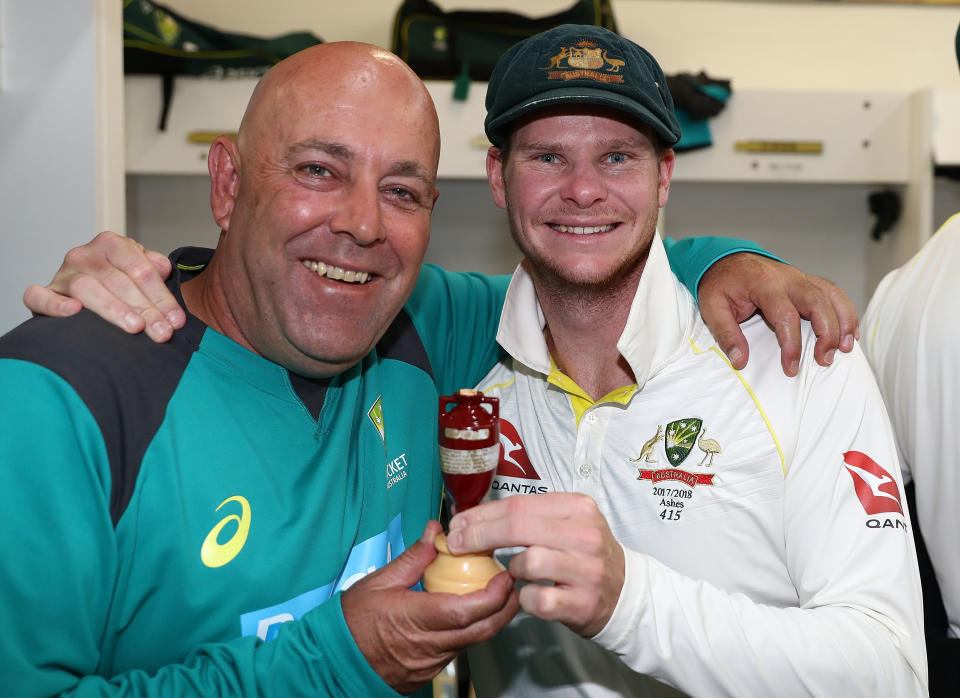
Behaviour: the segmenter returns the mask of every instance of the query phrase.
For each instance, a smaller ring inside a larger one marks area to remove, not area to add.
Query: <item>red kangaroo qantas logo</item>
[[[523,444],[515,427],[507,419],[500,418],[500,455],[497,474],[505,476],[535,480],[541,479],[531,464],[525,452]]]
[[[849,451],[844,454],[844,460],[848,471],[853,479],[856,493],[863,507],[868,515],[887,513],[903,513],[899,491],[896,483],[889,473],[864,453],[856,451]]]

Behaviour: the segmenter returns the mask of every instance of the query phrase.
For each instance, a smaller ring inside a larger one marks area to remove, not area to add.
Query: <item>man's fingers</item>
[[[809,320],[816,338],[814,349],[814,358],[820,365],[828,366],[832,363],[835,351],[838,347],[840,342],[840,330],[839,319],[829,297],[818,284],[805,282],[791,288],[790,297],[800,315]]]
[[[593,569],[591,565],[592,560],[588,557],[573,554],[568,550],[537,545],[529,548],[511,557],[509,572],[516,580],[525,582],[550,581],[560,585],[587,586],[600,581],[603,571],[597,562],[597,568]]]
[[[166,341],[172,336],[173,330],[185,325],[186,315],[163,282],[172,269],[169,261],[158,253],[147,251],[138,242],[105,230],[87,244],[72,249],[66,254],[64,262],[44,292],[31,288],[24,294],[24,302],[33,312],[60,316],[77,311],[77,302],[128,332],[145,331],[153,341]],[[77,300],[66,302],[55,294]]]
[[[105,287],[124,301],[143,317],[147,334],[154,341],[166,341],[171,337],[175,327],[182,327],[186,317],[164,282],[170,270],[169,264],[159,264],[158,253],[149,253],[137,242],[121,238],[120,240],[112,239],[106,250],[108,267],[102,281]]]
[[[145,288],[144,292],[175,330],[185,325],[186,315],[183,309],[169,291],[162,281],[159,287],[151,283],[150,288]],[[168,278],[172,270],[171,263],[166,256],[151,250],[146,250],[145,254],[157,270],[162,280]]]
[[[701,297],[701,314],[719,346],[733,366],[739,370],[745,367],[747,363],[749,352],[748,344],[740,328],[739,323],[742,318],[737,317],[737,312],[728,300],[718,294],[706,294]]]
[[[839,327],[839,347],[841,351],[848,352],[852,350],[854,345],[854,339],[859,339],[860,334],[858,313],[851,299],[841,287],[829,281],[814,276],[811,281],[816,284],[827,297],[835,312]]]
[[[95,275],[75,274],[66,281],[67,293],[72,297],[79,299],[85,307],[110,322],[130,333],[134,333],[146,330],[153,340],[156,335],[164,336],[168,339],[173,330],[128,276],[113,267],[104,267]],[[166,335],[155,327],[156,322],[166,326]]]
[[[23,296],[23,302],[32,313],[54,317],[66,317],[77,313],[82,309],[82,305],[78,300],[65,296],[45,287],[37,285],[29,286]]]
[[[439,522],[429,521],[420,539],[408,548],[399,556],[384,567],[365,578],[364,585],[371,591],[393,588],[398,589],[408,589],[414,586],[421,579],[424,570],[436,557],[436,550],[433,544],[433,539],[441,530]]]
[[[787,376],[792,377],[797,376],[802,348],[800,318],[799,314],[790,306],[784,306],[779,310],[771,313],[763,312],[765,318],[776,318],[773,322],[774,329],[781,351],[781,361],[782,369]]]
[[[592,497],[577,493],[550,493],[536,496],[511,497],[482,504],[458,515],[451,520],[447,543],[451,551],[458,554],[508,547],[542,545],[554,548],[559,543],[571,550],[589,550],[599,546],[597,527],[603,519]]]
[[[485,589],[461,596],[410,591],[405,588],[383,586],[384,579],[403,584],[405,574],[397,573],[402,556],[382,569],[363,578],[344,592],[341,598],[344,618],[359,648],[374,669],[388,684],[401,693],[409,693],[426,683],[457,654],[469,645],[489,639],[510,620],[519,608],[519,598],[509,574],[504,572],[494,577]],[[426,531],[422,539],[408,549],[409,557],[420,561],[431,531]]]
[[[437,593],[423,594],[423,600],[429,611],[424,610],[425,629],[437,633],[445,645],[462,649],[470,645],[488,639],[510,620],[519,608],[519,599],[514,588],[514,580],[509,572],[504,571],[492,578],[484,589],[461,595]]]

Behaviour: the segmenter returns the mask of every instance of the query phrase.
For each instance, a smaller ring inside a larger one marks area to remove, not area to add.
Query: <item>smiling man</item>
[[[422,82],[393,54],[363,44],[328,44],[301,52],[268,72],[249,104],[236,142],[220,137],[209,151],[212,214],[223,231],[217,251],[182,250],[169,289],[188,312],[185,326],[165,345],[125,334],[86,312],[66,319],[36,318],[0,339],[0,504],[0,525],[7,533],[0,587],[0,623],[6,637],[0,657],[5,695],[242,696],[394,695],[419,690],[466,645],[492,636],[518,608],[507,573],[468,597],[435,599],[412,589],[433,557],[440,484],[435,463],[436,425],[411,406],[436,406],[437,395],[477,381],[495,361],[493,338],[504,282],[420,269],[433,205],[439,144],[435,110]]]
[[[679,131],[662,71],[645,49],[600,27],[564,26],[518,43],[499,60],[487,92],[488,175],[495,202],[506,210],[514,237],[524,254],[507,293],[497,339],[509,354],[477,387],[500,400],[502,458],[489,501],[452,518],[447,544],[454,553],[496,549],[520,587],[521,613],[492,640],[468,651],[479,696],[721,696],[923,696],[926,683],[919,577],[893,439],[880,396],[859,347],[827,368],[815,363],[808,325],[796,380],[781,373],[776,342],[759,317],[742,324],[753,351],[746,369],[734,369],[701,319],[692,296],[673,278],[655,223],[668,198]]]

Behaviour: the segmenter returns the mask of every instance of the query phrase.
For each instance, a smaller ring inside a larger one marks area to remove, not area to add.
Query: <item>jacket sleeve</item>
[[[715,262],[728,255],[740,252],[750,252],[763,255],[779,261],[783,261],[752,241],[714,236],[705,237],[687,237],[678,241],[671,238],[665,238],[664,243],[672,271],[691,293],[698,300],[698,284],[703,275]]]
[[[433,265],[423,265],[417,285],[404,310],[410,314],[415,327],[425,346],[441,394],[476,385],[494,365],[500,356],[500,350],[496,342],[496,335],[506,291],[510,280],[510,276],[488,276],[476,273],[449,272]]]
[[[72,388],[52,371],[25,361],[2,359],[0,365],[0,526],[3,531],[3,570],[0,574],[0,622],[6,640],[0,644],[0,667],[4,694],[27,698],[58,695],[111,697],[251,696],[270,697],[363,695],[368,696],[396,696],[362,657],[344,621],[338,594],[297,621],[283,624],[277,638],[267,643],[247,636],[188,649],[181,663],[164,666],[155,672],[129,671],[113,676],[100,676],[102,646],[109,642],[111,603],[118,591],[121,563],[109,510],[111,477],[104,443],[96,421]]]
[[[817,367],[807,351],[794,404],[770,416],[782,439],[786,460],[783,506],[786,566],[798,596],[795,607],[773,607],[679,574],[651,557],[627,549],[627,576],[615,614],[594,640],[616,653],[635,671],[649,674],[693,695],[763,696],[812,695],[907,697],[926,695],[926,664],[922,630],[922,606],[915,554],[897,461],[895,448],[883,404],[860,349],[825,368]],[[873,474],[880,474],[872,482],[881,489],[878,498],[860,490]],[[847,465],[870,471],[858,480]],[[736,551],[730,551],[728,564],[737,565]],[[867,507],[884,513],[870,516]],[[797,421],[793,428],[784,418]]]

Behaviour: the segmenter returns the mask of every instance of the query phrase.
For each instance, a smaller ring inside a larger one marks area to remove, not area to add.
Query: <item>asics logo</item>
[[[896,513],[903,514],[902,506],[898,487],[891,475],[883,468],[864,453],[856,451],[849,451],[844,454],[845,465],[853,480],[856,493],[865,511],[869,515],[885,513]]]
[[[219,511],[225,504],[236,502],[240,505],[240,513],[229,514],[220,520],[210,531],[204,540],[201,549],[201,560],[205,566],[212,568],[220,567],[228,563],[236,557],[245,544],[249,531],[251,519],[251,507],[246,498],[238,495],[224,500],[215,510]],[[230,522],[236,522],[237,527],[232,536],[221,544],[218,539],[221,532]]]

